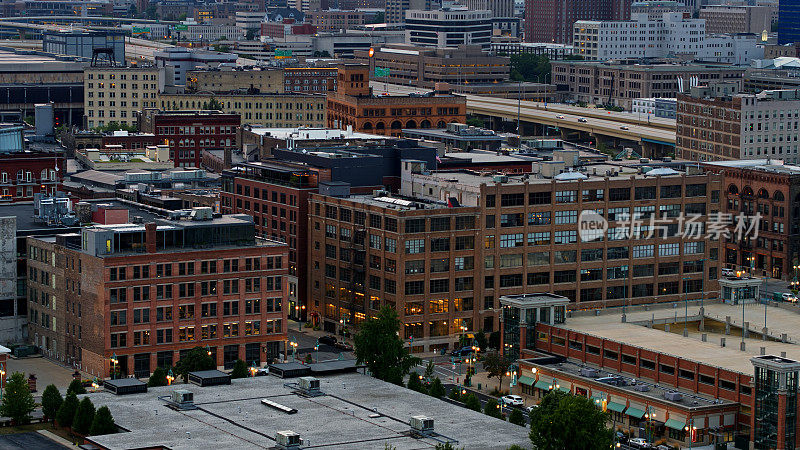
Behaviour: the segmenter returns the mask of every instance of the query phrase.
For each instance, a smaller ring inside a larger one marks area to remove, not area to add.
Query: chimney
[[[157,253],[156,236],[156,231],[157,227],[156,223],[153,222],[145,224],[145,239],[146,249],[147,253]]]

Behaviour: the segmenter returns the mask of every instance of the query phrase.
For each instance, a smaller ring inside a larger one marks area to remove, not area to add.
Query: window
[[[685,197],[701,197],[706,196],[706,184],[686,184],[686,192]]]
[[[501,194],[501,207],[505,207],[524,206],[525,200],[524,193],[513,193],[511,194]]]
[[[519,253],[520,254],[503,254],[499,255],[499,268],[508,268],[521,267],[523,264],[523,254]]]
[[[223,316],[239,315],[239,300],[235,301],[227,301],[223,302]]]
[[[669,185],[667,186],[661,186],[661,190],[660,195],[661,198],[680,198],[682,194],[682,185]]]
[[[459,291],[469,291],[473,290],[474,286],[473,281],[473,277],[455,277],[454,280],[454,290],[458,292]]]
[[[668,244],[659,244],[659,256],[672,256],[679,255],[680,251],[680,243],[670,243]]]
[[[523,278],[521,273],[519,274],[512,274],[500,275],[500,279],[499,283],[501,288],[514,287],[521,287]]]
[[[217,303],[202,303],[201,306],[201,318],[216,317],[217,315]]]
[[[500,248],[520,247],[524,245],[524,238],[522,232],[517,234],[507,234],[501,235],[500,244]]]
[[[576,270],[564,270],[562,271],[555,271],[553,276],[554,280],[554,283],[574,283],[576,280]]]
[[[465,270],[472,270],[474,267],[474,256],[466,256],[464,257],[458,257],[454,258],[454,267],[456,271]]]
[[[515,227],[524,225],[523,220],[523,213],[514,213],[510,214],[501,214],[500,225],[502,227]]]
[[[552,193],[548,191],[549,192],[537,192],[529,193],[529,205],[543,205],[552,203]]]
[[[179,305],[178,309],[179,315],[179,319],[183,320],[184,319],[193,319],[195,316],[195,305],[191,304],[185,305]]]
[[[405,224],[405,233],[416,233],[425,232],[425,219],[406,219]]]
[[[455,220],[455,229],[458,230],[475,229],[475,216],[457,216]]]
[[[373,249],[380,250],[382,241],[382,236],[378,235],[370,234],[369,237],[369,247]]]
[[[430,293],[442,293],[449,292],[449,279],[431,279],[430,282]]]
[[[435,217],[431,219],[431,231],[450,231],[450,217]]]
[[[474,236],[459,236],[455,238],[455,250],[459,251],[460,250],[474,250]]]
[[[622,259],[629,259],[629,247],[609,247],[607,250],[607,260]]]
[[[572,263],[576,262],[577,256],[577,250],[567,250],[565,251],[555,251],[553,254],[553,264],[559,264]]]
[[[405,249],[407,254],[416,254],[425,252],[425,239],[414,239],[405,241]]]
[[[450,238],[431,238],[431,252],[435,252],[448,251],[450,250]]]
[[[556,203],[573,203],[577,202],[577,192],[579,191],[573,190],[567,191],[557,191],[555,196],[556,200]]]
[[[424,294],[424,281],[406,281],[405,286],[405,295],[415,295]]]
[[[565,230],[563,231],[555,231],[554,235],[553,244],[571,244],[577,242],[577,230]]]
[[[636,187],[634,192],[634,196],[635,200],[651,200],[656,198],[656,186],[646,186],[644,187]]]
[[[425,260],[410,260],[405,262],[405,274],[417,274],[425,272]]]
[[[604,249],[602,248],[594,248],[590,249],[581,249],[581,262],[599,261],[603,261]]]
[[[555,225],[566,224],[572,224],[577,222],[577,211],[573,210],[569,211],[555,211]]]
[[[432,259],[430,264],[431,268],[430,269],[431,273],[436,273],[449,272],[450,269],[449,258],[439,258],[435,259]]]
[[[549,225],[551,222],[551,211],[545,211],[543,212],[532,212],[528,214],[528,225]]]
[[[654,245],[642,245],[638,246],[633,246],[633,258],[646,258],[654,256]]]
[[[550,252],[530,252],[527,256],[527,264],[529,267],[534,266],[542,266],[542,265],[546,266],[550,264]]]
[[[630,188],[610,188],[609,191],[609,201],[630,201]]]
[[[550,272],[529,272],[527,275],[527,285],[543,285],[550,284]]]

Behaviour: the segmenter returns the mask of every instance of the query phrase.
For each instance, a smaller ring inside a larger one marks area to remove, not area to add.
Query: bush
[[[90,428],[89,435],[99,435],[112,434],[117,432],[117,427],[107,406],[102,406],[96,412]]]
[[[497,401],[493,399],[489,399],[486,403],[484,407],[484,413],[489,416],[501,419],[503,418],[502,412],[500,406]]]
[[[73,420],[72,427],[75,432],[82,435],[88,435],[92,423],[95,415],[95,408],[91,401],[88,397],[84,397],[81,401],[77,409]]]
[[[167,375],[167,371],[161,367],[157,367],[153,372],[148,381],[148,386],[151,387],[167,386],[168,384]]]
[[[513,408],[508,418],[509,422],[516,425],[522,426],[526,426],[526,420],[524,415],[521,410],[517,408]]]
[[[442,398],[445,394],[445,389],[440,379],[438,377],[433,379],[433,380],[428,388],[428,394],[438,399]]]
[[[481,404],[479,400],[475,395],[470,393],[465,396],[464,400],[464,404],[466,408],[479,412],[481,412]]]
[[[42,397],[42,411],[47,420],[54,421],[60,407],[63,402],[63,398],[55,385],[51,384],[45,388]]]
[[[84,386],[82,385],[81,380],[77,379],[73,379],[69,386],[67,390],[67,393],[72,392],[76,394],[77,395],[86,394],[87,392]]]
[[[71,427],[73,422],[74,417],[79,406],[79,401],[74,392],[68,391],[63,402],[58,411],[56,416],[59,426]]]
[[[409,374],[409,380],[407,384],[408,389],[414,390],[414,391],[423,393],[427,393],[426,387],[422,384],[420,375],[414,371]]]
[[[233,369],[231,373],[231,378],[245,378],[248,376],[248,372],[246,362],[240,359],[237,359],[234,365]]]
[[[448,396],[451,399],[456,401],[460,401],[460,397],[461,397],[459,389],[455,386],[450,392]]]

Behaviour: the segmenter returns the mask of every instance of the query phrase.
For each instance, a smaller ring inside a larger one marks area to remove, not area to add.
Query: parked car
[[[532,412],[537,408],[538,408],[538,405],[534,404],[535,405],[531,405],[524,408],[525,411],[530,414]]]
[[[263,368],[258,368],[256,371],[255,376],[265,376],[269,375],[269,368],[267,367],[261,367]]]
[[[731,277],[735,276],[735,272],[733,269],[727,268],[722,268],[721,271],[722,276]]]
[[[580,117],[579,119],[578,117],[578,122],[585,123],[587,122],[587,119],[583,118],[584,117]]]
[[[517,395],[507,395],[500,398],[500,403],[505,406],[520,407],[524,406],[524,401],[522,397]]]
[[[327,335],[319,338],[318,341],[321,345],[322,344],[335,347],[338,343],[338,339],[335,336],[331,335]]]
[[[564,115],[560,115],[560,114],[555,117],[558,119],[564,119],[565,117]]]
[[[629,127],[627,126],[623,126],[625,125],[618,127],[622,130],[629,130]]]
[[[798,300],[796,296],[794,294],[790,293],[782,293],[781,296],[783,301],[787,302],[796,303]]]
[[[333,346],[336,348],[343,351],[352,351],[354,350],[353,346],[345,342],[338,342]]]
[[[627,444],[629,439],[628,438],[624,433],[617,431],[616,434],[616,441],[622,444]]]
[[[652,447],[645,439],[641,438],[633,438],[628,441],[628,445],[634,448],[641,449],[651,449]]]
[[[470,347],[462,347],[462,348],[454,350],[451,354],[453,356],[458,357],[462,357],[470,355],[472,352],[472,348]]]

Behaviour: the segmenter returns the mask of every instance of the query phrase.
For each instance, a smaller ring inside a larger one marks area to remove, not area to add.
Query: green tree
[[[498,349],[500,346],[500,342],[501,340],[499,331],[494,331],[489,334],[487,349],[490,348]]]
[[[157,367],[153,372],[148,381],[148,386],[151,387],[167,386],[168,384],[167,375],[167,371],[161,367]]]
[[[91,401],[88,397],[84,397],[80,402],[73,419],[72,426],[73,431],[82,435],[88,435],[92,423],[95,415],[95,408]]]
[[[429,360],[425,370],[424,375],[425,380],[429,382],[434,378],[435,366],[433,360]]]
[[[452,400],[457,401],[461,401],[461,394],[458,388],[454,386],[454,389],[453,387],[448,395],[448,397]]]
[[[452,445],[452,443],[448,442],[446,443],[439,443],[435,446],[435,450],[464,450],[464,447],[457,448]]]
[[[226,53],[230,51],[230,46],[226,44],[214,44],[213,47],[214,51],[225,53]]]
[[[437,377],[432,380],[428,389],[428,393],[429,395],[438,399],[442,398],[445,394],[445,389],[440,379]]]
[[[464,398],[464,404],[466,408],[479,412],[481,412],[482,407],[479,399],[473,394],[469,392]]]
[[[425,386],[421,381],[420,375],[416,371],[412,371],[409,376],[409,380],[407,384],[408,389],[414,390],[414,391],[423,393],[427,393],[427,390]]]
[[[484,128],[485,124],[483,120],[479,117],[475,116],[468,116],[466,120],[466,125],[482,128]]]
[[[531,427],[530,438],[534,448],[538,450],[559,450],[567,448],[577,450],[594,450],[607,449],[612,441],[613,431],[607,427],[608,414],[596,407],[593,402],[583,396],[574,396],[558,391],[552,391],[545,396],[539,406],[530,413],[530,419]]]
[[[67,393],[72,392],[78,395],[86,394],[86,392],[87,392],[80,379],[73,379],[69,385],[67,391]]]
[[[175,364],[175,371],[183,377],[184,382],[188,382],[188,375],[190,372],[206,370],[211,370],[216,368],[216,364],[205,348],[197,346],[191,350]]]
[[[480,350],[478,351],[486,352],[488,349],[488,341],[487,336],[484,330],[479,330],[475,335],[475,340]]]
[[[508,418],[509,422],[521,426],[526,426],[526,421],[525,416],[519,408],[512,408]]]
[[[233,369],[231,373],[231,378],[245,378],[248,376],[248,372],[246,362],[238,358],[234,364]]]
[[[409,373],[410,369],[420,363],[420,359],[411,355],[398,335],[401,323],[394,308],[386,306],[379,312],[378,317],[368,319],[361,324],[359,332],[354,336],[355,350],[355,355],[359,364],[366,364],[373,376],[379,379],[401,385],[405,375]]]
[[[57,388],[54,384],[50,384],[45,389],[42,395],[42,411],[47,420],[54,421],[56,418],[57,413],[60,407],[63,402],[63,398]]]
[[[502,380],[506,372],[510,362],[498,351],[493,351],[485,355],[483,359],[483,366],[486,371],[489,378],[498,378],[499,383],[498,390],[502,391]]]
[[[503,418],[502,412],[500,406],[497,401],[493,399],[489,399],[484,406],[484,413],[489,416],[501,419]]]
[[[79,401],[75,393],[68,390],[64,400],[57,413],[56,418],[59,425],[65,427],[71,427],[74,417],[79,405]]]
[[[214,97],[212,96],[206,105],[208,110],[220,110],[220,112],[223,108],[223,104],[218,100]]]
[[[117,427],[111,414],[107,406],[101,406],[95,414],[88,434],[94,436],[99,435],[112,434],[117,432]]]
[[[551,73],[551,66],[548,57],[544,55],[522,54],[512,55],[510,59],[511,73],[511,79],[515,81],[533,81],[543,83],[548,82],[548,77]]]
[[[5,390],[0,407],[0,415],[12,418],[15,424],[27,424],[30,420],[30,414],[35,407],[35,403],[24,374],[20,372],[14,372],[6,381]]]
[[[506,450],[526,450],[525,448],[519,445],[515,444],[511,446]]]
[[[254,40],[256,35],[258,32],[258,30],[254,28],[249,28],[248,30],[247,28],[246,34],[245,36],[246,40]]]

